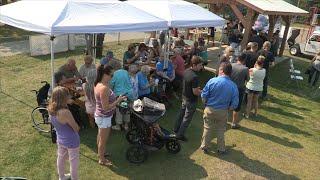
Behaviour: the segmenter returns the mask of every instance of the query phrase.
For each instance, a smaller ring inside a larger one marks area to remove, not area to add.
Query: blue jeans
[[[184,136],[184,134],[192,119],[194,113],[196,109],[196,102],[190,102],[186,100],[182,100],[182,104],[181,107],[180,112],[177,119],[175,124],[174,131],[178,137]]]

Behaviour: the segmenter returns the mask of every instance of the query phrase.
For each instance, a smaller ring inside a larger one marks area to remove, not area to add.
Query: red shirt
[[[178,55],[173,59],[173,63],[176,68],[175,69],[175,73],[180,76],[183,77],[184,71],[185,71],[184,60],[180,55]]]

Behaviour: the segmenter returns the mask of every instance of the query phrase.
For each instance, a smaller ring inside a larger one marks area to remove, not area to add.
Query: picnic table
[[[85,109],[85,102],[84,98],[85,94],[83,88],[82,89],[82,84],[83,83],[79,84],[75,82],[71,82],[69,83],[64,83],[62,86],[67,88],[68,89],[70,94],[72,97],[74,104],[75,104]]]
[[[155,70],[156,68],[156,62],[154,61],[150,62],[146,62],[136,61],[135,63],[131,63],[131,64],[128,63],[124,64],[124,67],[128,68],[129,66],[133,64],[138,66],[139,67],[139,71],[143,65],[147,65],[152,69],[150,70]]]

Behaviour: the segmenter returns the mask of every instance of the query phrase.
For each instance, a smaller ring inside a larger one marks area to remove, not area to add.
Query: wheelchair
[[[32,90],[32,92],[35,92],[38,106],[33,109],[31,113],[31,118],[33,125],[34,128],[40,132],[45,133],[50,133],[52,142],[56,144],[56,133],[53,126],[50,121],[49,114],[48,109],[47,111],[48,101],[48,93],[50,88],[50,84],[46,81],[41,81],[42,84],[45,84],[38,90]]]

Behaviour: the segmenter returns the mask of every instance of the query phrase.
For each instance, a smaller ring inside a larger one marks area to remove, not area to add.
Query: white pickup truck
[[[313,57],[316,53],[320,52],[320,30],[317,30],[312,33],[312,34],[307,40],[306,42],[302,43],[295,43],[295,38],[299,35],[299,33],[298,31],[296,37],[295,36],[293,31],[292,34],[293,36],[288,39],[289,50],[290,54],[296,56],[300,54],[312,55]]]

